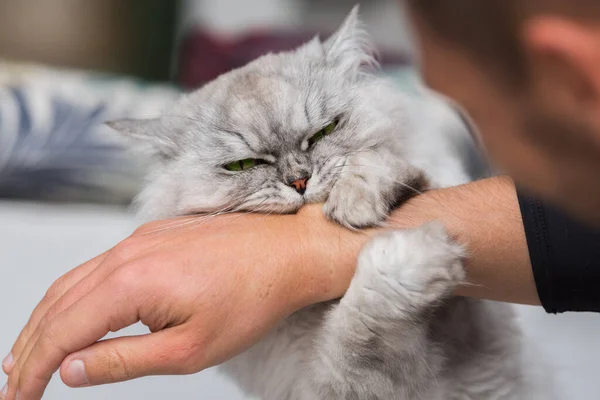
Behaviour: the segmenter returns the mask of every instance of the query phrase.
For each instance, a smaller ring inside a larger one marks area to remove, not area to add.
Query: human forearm
[[[469,284],[460,288],[458,294],[473,297],[527,304],[539,304],[533,276],[515,188],[511,180],[504,177],[483,180],[457,187],[432,191],[414,198],[392,214],[391,225],[396,228],[416,226],[431,220],[442,221],[453,236],[466,247],[468,255],[465,263]]]
[[[323,221],[316,207],[304,211],[315,228],[313,238],[321,242],[314,245],[318,265],[327,264],[334,275],[325,290],[314,297],[320,301],[342,296],[351,279],[358,253],[371,236],[384,229],[399,229],[415,227],[432,220],[442,221],[453,236],[467,248],[468,256],[465,264],[470,284],[460,288],[457,294],[467,296],[527,304],[539,304],[514,185],[510,179],[501,177],[488,179],[456,187],[429,191],[413,198],[392,213],[387,227],[361,232],[350,232]],[[335,235],[334,239],[323,239],[324,234]]]

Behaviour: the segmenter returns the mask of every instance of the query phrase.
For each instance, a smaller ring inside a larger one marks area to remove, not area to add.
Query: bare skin
[[[201,217],[183,218],[147,224],[109,251],[80,266],[57,280],[37,307],[12,349],[12,361],[2,365],[9,378],[5,400],[25,400],[39,400],[52,374],[60,368],[63,381],[73,387],[111,383],[154,374],[182,374],[193,373],[218,364],[249,347],[280,319],[307,305],[340,297],[346,290],[352,277],[357,256],[364,243],[380,229],[354,233],[324,219],[320,206],[308,206],[294,216],[232,215],[206,220]],[[470,255],[467,267],[471,284],[463,287],[458,294],[532,304],[538,303],[514,189],[510,179],[496,178],[456,188],[433,191],[414,198],[394,213],[386,229],[412,227],[434,219],[443,221],[458,240],[466,245]],[[145,323],[153,334],[96,342],[110,331],[116,331],[139,321]]]
[[[111,250],[57,280],[35,311],[2,367],[9,375],[8,385],[0,394],[0,399],[14,400],[20,390],[19,400],[39,400],[53,372],[60,367],[63,380],[70,386],[92,385],[120,381],[150,374],[173,374],[194,372],[216,364],[248,347],[280,319],[306,305],[342,296],[349,284],[358,252],[373,232],[351,232],[325,221],[318,206],[311,206],[292,216],[226,216],[201,223],[193,218],[158,222],[147,225]],[[521,24],[519,34],[528,69],[536,72],[526,91],[520,90],[518,96],[505,90],[505,85],[487,70],[475,55],[437,35],[424,19],[415,18],[423,59],[424,75],[432,87],[460,103],[476,121],[491,157],[521,183],[587,221],[600,221],[597,175],[600,145],[600,28],[596,2],[555,1],[526,3],[562,5],[557,10],[545,11]],[[413,199],[394,213],[388,228],[412,227],[433,219],[443,221],[456,238],[465,244],[469,252],[467,271],[471,285],[462,287],[457,294],[539,305],[513,185],[507,179],[493,179],[456,188],[432,191]],[[156,332],[146,336],[95,343],[110,330],[117,330],[140,319]],[[547,127],[531,136],[532,124],[524,122],[532,109],[566,140],[547,141]],[[583,6],[584,21],[573,17],[568,13],[561,17],[561,10]]]
[[[392,228],[407,228],[417,226],[431,220],[443,221],[450,233],[467,248],[468,256],[466,263],[469,285],[461,287],[457,295],[524,304],[535,305],[540,304],[535,285],[519,207],[513,182],[509,178],[501,177],[484,180],[458,187],[432,191],[416,197],[391,215],[391,224]]]

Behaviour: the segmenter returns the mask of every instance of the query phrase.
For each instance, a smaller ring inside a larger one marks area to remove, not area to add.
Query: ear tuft
[[[376,67],[377,63],[374,57],[374,50],[368,34],[359,18],[359,6],[355,5],[340,27],[324,44],[326,59],[333,64],[340,67],[344,72],[353,73],[359,72],[366,67]]]
[[[126,119],[116,120],[105,122],[106,125],[125,136],[126,136],[138,139],[144,139],[151,138],[158,136],[161,125],[159,118],[145,119]]]
[[[153,118],[151,119],[123,119],[105,122],[106,125],[126,137],[150,146],[155,150],[165,155],[171,154],[175,148],[175,144],[172,139],[160,118]]]
[[[305,56],[311,58],[323,58],[324,54],[323,46],[318,35],[312,39],[308,42],[302,45],[297,49],[297,53],[302,56]]]

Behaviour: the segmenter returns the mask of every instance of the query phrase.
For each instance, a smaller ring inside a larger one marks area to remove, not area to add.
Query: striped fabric
[[[24,66],[0,62],[0,197],[42,200],[128,203],[139,187],[141,174],[141,163],[135,159],[132,152],[127,152],[124,143],[102,123],[115,118],[155,116],[179,96],[178,90],[165,86],[148,86],[132,80],[115,78],[72,71],[60,71],[38,67]]]

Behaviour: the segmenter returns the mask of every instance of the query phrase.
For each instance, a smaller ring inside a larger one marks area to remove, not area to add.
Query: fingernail
[[[8,391],[8,384],[5,384],[0,392],[0,399],[4,399]]]
[[[6,369],[10,368],[13,362],[13,356],[11,352],[8,356],[6,356],[2,362],[3,367]]]
[[[82,360],[72,360],[66,369],[64,378],[66,383],[69,385],[78,387],[85,386],[89,385],[89,381],[86,374],[85,370],[85,366]]]

